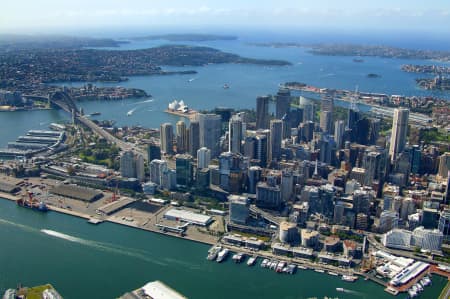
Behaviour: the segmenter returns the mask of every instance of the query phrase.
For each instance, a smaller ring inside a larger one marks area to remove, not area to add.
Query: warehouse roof
[[[56,186],[50,190],[50,193],[71,198],[77,199],[79,200],[91,202],[96,200],[102,197],[103,196],[102,192],[99,191],[94,189],[72,185],[61,184],[57,186]]]
[[[170,210],[166,212],[164,216],[167,218],[173,218],[181,220],[187,222],[204,226],[208,225],[212,220],[211,216],[205,215],[200,214],[185,210],[179,209],[170,209]]]

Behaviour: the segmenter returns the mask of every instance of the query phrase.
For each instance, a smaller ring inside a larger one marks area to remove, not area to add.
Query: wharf
[[[16,196],[12,195],[8,193],[2,192],[0,192],[0,198],[9,199],[7,200],[16,201],[20,199],[20,198]]]
[[[168,109],[165,110],[166,113],[178,116],[187,118],[190,120],[194,120],[196,116],[198,113],[198,111],[194,110],[190,110],[187,112],[186,113],[179,111]]]

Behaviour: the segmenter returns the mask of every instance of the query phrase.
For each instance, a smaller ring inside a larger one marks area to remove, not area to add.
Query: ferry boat
[[[229,249],[225,248],[223,249],[219,252],[217,257],[216,260],[219,264],[220,263],[226,259],[229,253]]]
[[[256,262],[258,257],[257,256],[253,256],[249,258],[247,262],[247,266],[253,266]]]
[[[358,278],[357,276],[349,275],[343,275],[342,278],[343,281],[351,282],[355,282]]]
[[[207,261],[208,260],[214,260],[216,259],[218,254],[222,249],[222,247],[218,245],[214,246],[208,251]]]

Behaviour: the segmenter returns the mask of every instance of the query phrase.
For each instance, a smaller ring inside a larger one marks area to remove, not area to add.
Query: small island
[[[164,34],[160,35],[152,35],[137,37],[132,38],[132,40],[140,41],[141,40],[164,40],[174,42],[182,41],[201,42],[207,41],[228,40],[236,40],[237,38],[236,36],[228,35],[203,34],[202,34]]]

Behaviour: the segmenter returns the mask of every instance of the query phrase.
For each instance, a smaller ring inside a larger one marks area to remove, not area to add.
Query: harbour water
[[[160,280],[176,289],[190,298],[303,298],[316,297],[321,298],[325,296],[344,298],[391,298],[380,285],[360,279],[354,283],[343,282],[340,278],[307,270],[300,270],[294,275],[277,274],[258,265],[247,267],[245,263],[237,265],[230,260],[220,264],[205,260],[208,246],[189,241],[142,231],[108,223],[104,223],[94,226],[81,219],[51,212],[45,214],[18,207],[12,202],[0,199],[0,238],[1,242],[0,259],[0,292],[10,287],[15,287],[19,282],[25,285],[35,285],[51,282],[65,298],[115,298],[128,290],[135,289],[149,281]],[[433,285],[422,294],[422,298],[437,298],[446,281],[438,276],[433,276]],[[344,294],[336,291],[338,286],[352,291]]]
[[[235,108],[255,108],[255,100],[258,95],[275,94],[279,84],[290,81],[298,81],[321,87],[354,90],[357,85],[360,91],[407,95],[431,95],[450,98],[449,93],[428,91],[417,88],[414,79],[418,76],[427,76],[422,74],[405,73],[400,70],[400,66],[405,63],[420,64],[432,63],[430,61],[393,59],[373,57],[365,57],[363,63],[353,63],[353,57],[331,56],[318,56],[312,55],[302,48],[270,48],[251,46],[247,42],[251,40],[239,39],[234,41],[182,42],[186,44],[208,46],[248,57],[289,60],[292,66],[270,66],[229,64],[179,68],[173,67],[163,67],[168,70],[196,70],[199,74],[189,75],[131,77],[129,81],[117,83],[93,83],[99,86],[123,86],[143,89],[154,97],[151,101],[144,99],[128,99],[120,102],[86,101],[80,104],[86,114],[101,111],[101,115],[92,117],[98,119],[114,119],[119,126],[128,125],[140,125],[150,127],[158,127],[164,121],[176,122],[179,118],[165,113],[168,103],[175,99],[182,100],[196,110],[209,109],[219,106]],[[70,119],[66,114],[55,111],[5,112],[0,114],[0,128],[7,128],[0,138],[0,146],[5,146],[8,141],[13,141],[17,135],[23,134],[30,129],[37,129],[47,126],[50,122]],[[145,48],[171,43],[165,40],[134,42],[122,45],[122,49],[132,49]],[[381,78],[367,78],[368,73],[380,74]],[[85,83],[64,83],[60,85],[81,85]],[[223,84],[228,84],[230,88],[224,89]],[[133,109],[131,116],[126,114]]]

